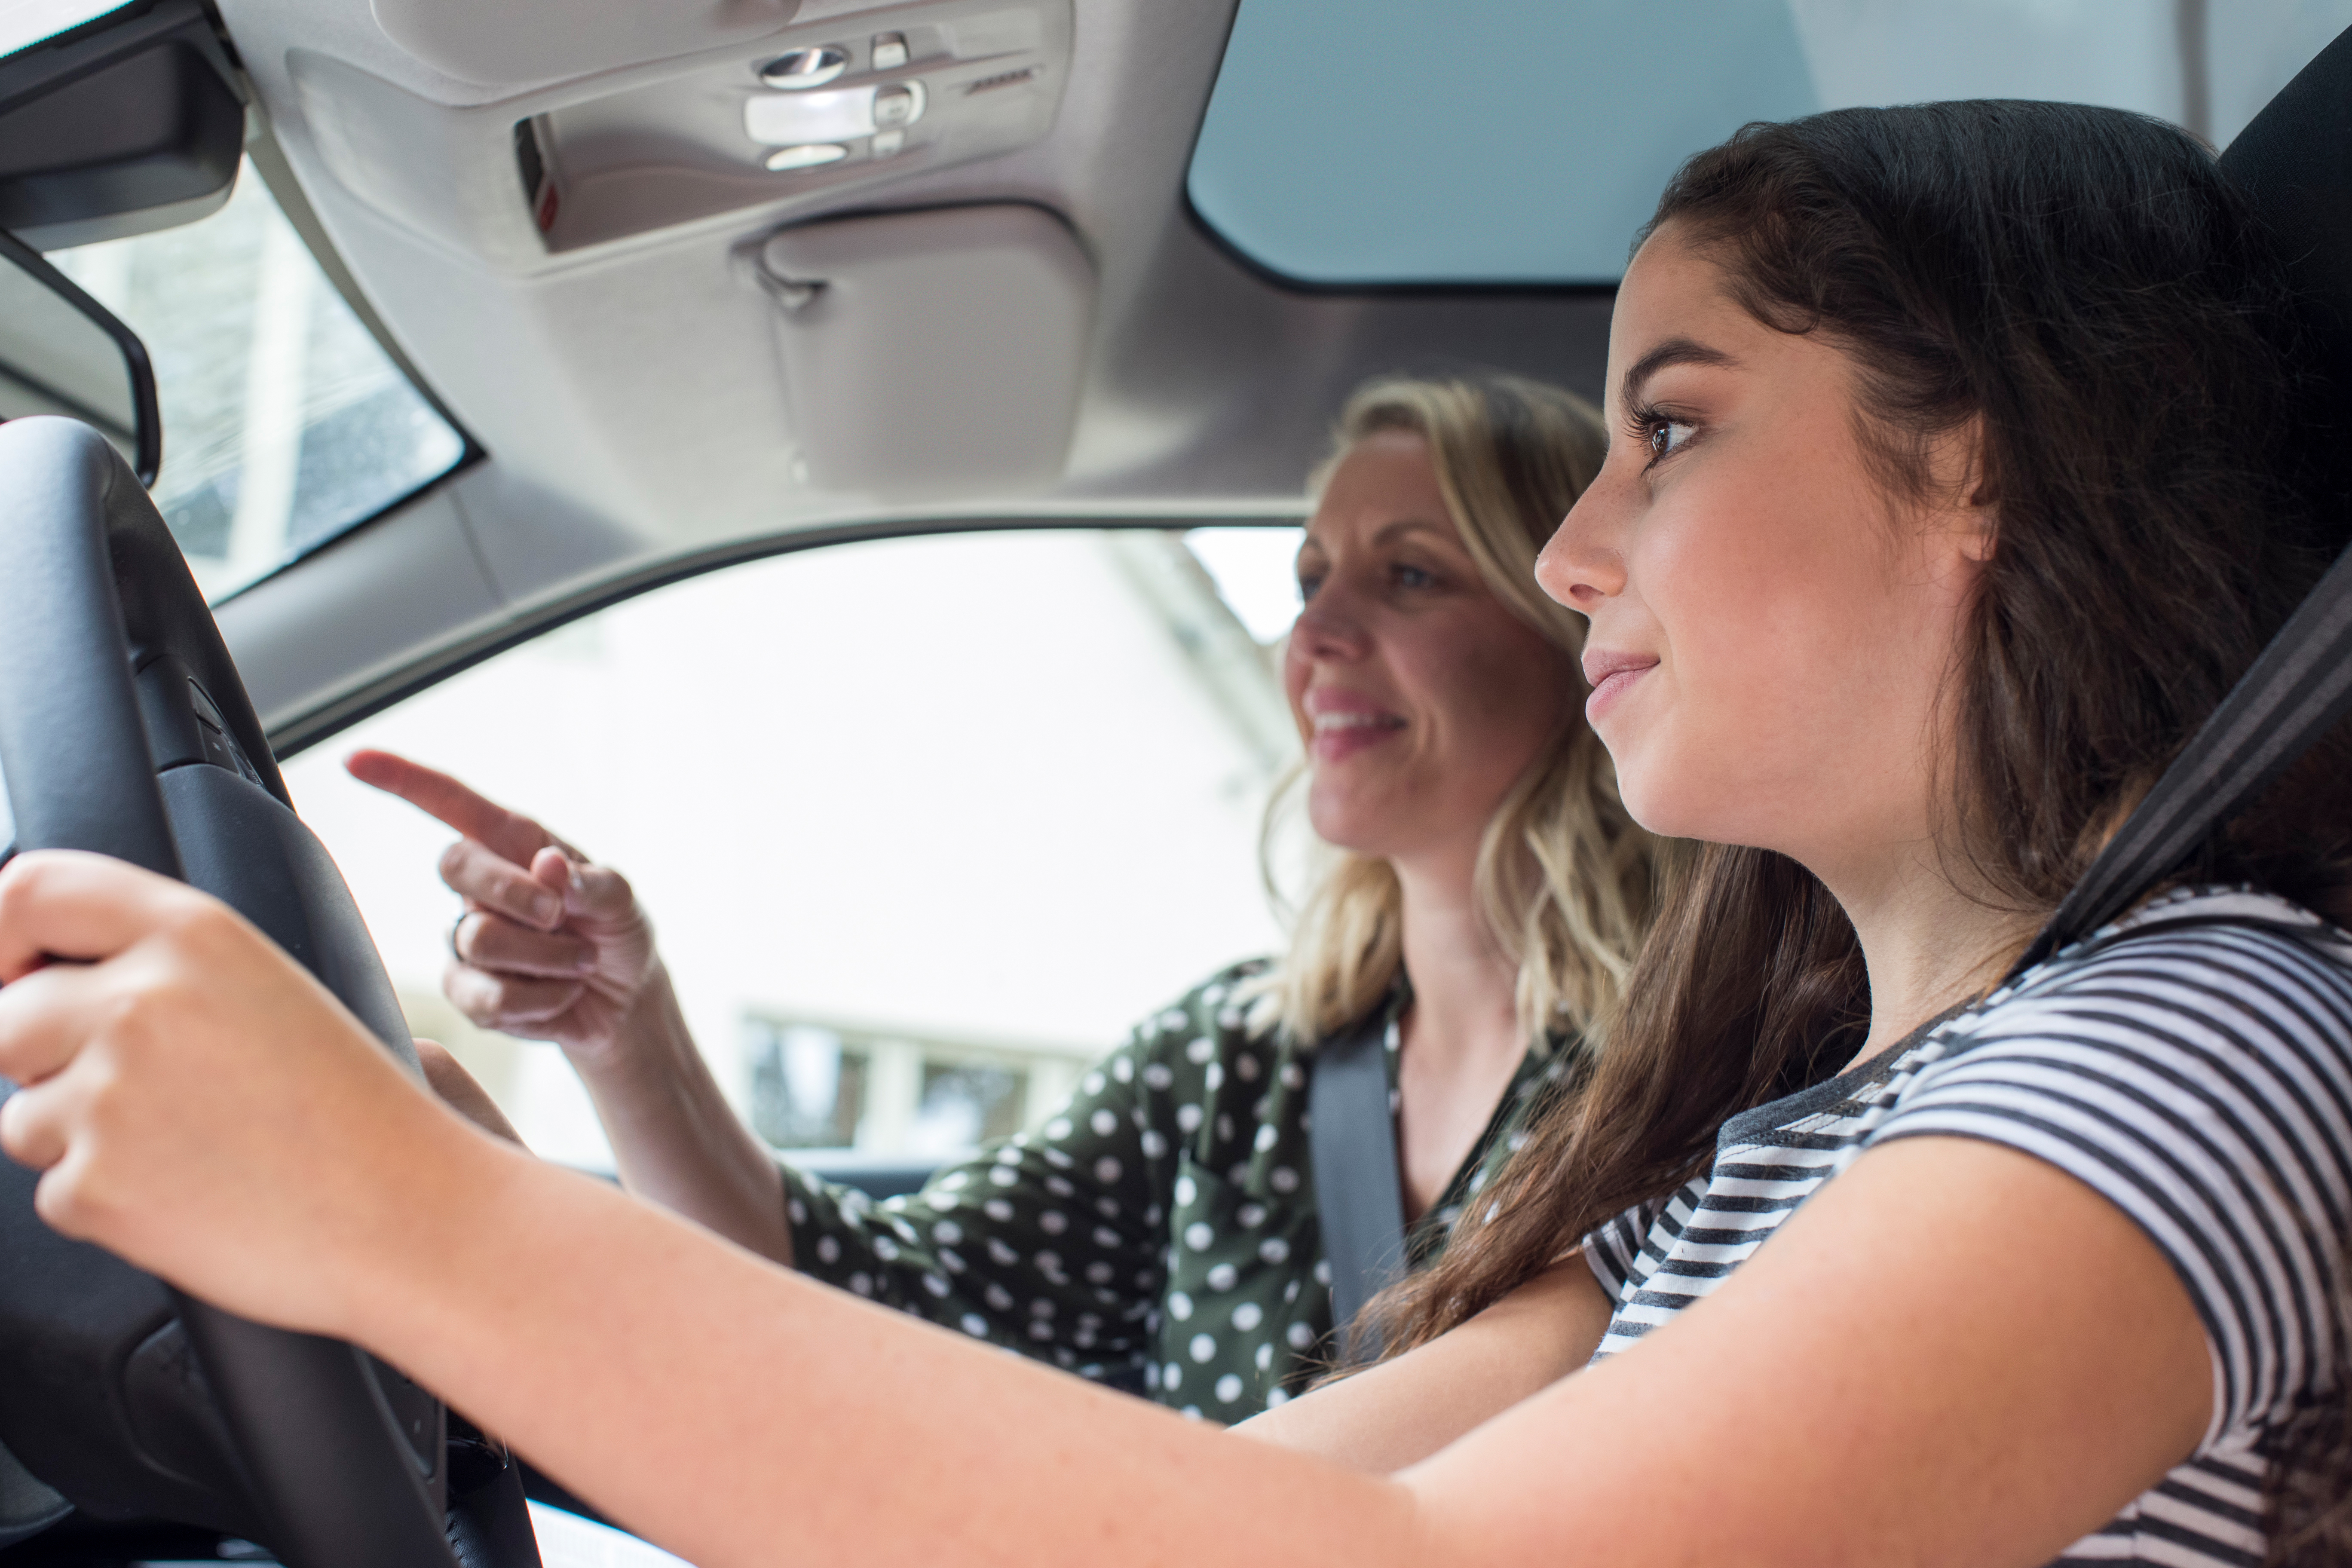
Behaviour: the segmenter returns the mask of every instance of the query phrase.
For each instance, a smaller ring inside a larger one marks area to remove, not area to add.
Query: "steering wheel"
[[[155,1517],[204,1525],[264,1542],[292,1568],[538,1568],[517,1467],[397,1370],[348,1343],[262,1326],[184,1296],[98,1248],[57,1236],[33,1212],[34,1174],[0,1159],[0,1441],[27,1476],[0,1479],[1,1544],[41,1528],[70,1503],[95,1518]],[[138,479],[95,430],[69,419],[34,416],[0,425],[0,518],[9,566],[0,574],[0,762],[19,847],[100,851],[204,889],[238,910],[326,984],[413,1073],[418,1060],[380,959],[333,861],[296,816],[254,710],[179,549]]]

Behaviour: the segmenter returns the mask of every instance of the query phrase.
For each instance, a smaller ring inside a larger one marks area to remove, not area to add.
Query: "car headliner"
[[[1302,291],[1259,274],[1205,231],[1185,205],[1184,174],[1234,12],[1229,0],[1076,0],[1066,82],[1050,132],[1020,151],[955,166],[898,170],[551,256],[536,245],[520,196],[508,223],[527,243],[479,242],[483,193],[514,185],[510,142],[484,133],[563,101],[792,46],[921,23],[928,7],[807,0],[799,16],[747,40],[744,15],[791,16],[791,0],[680,6],[650,47],[642,14],[615,0],[495,0],[505,37],[559,37],[563,58],[595,67],[525,83],[459,80],[395,44],[367,0],[218,0],[286,166],[375,320],[487,455],[423,496],[221,605],[218,617],[275,740],[289,751],[485,652],[646,584],[751,553],[867,533],[1036,521],[1166,522],[1290,519],[1339,399],[1369,374],[1481,366],[1523,371],[1596,394],[1605,346],[1608,293],[1591,289]],[[823,215],[1007,201],[1041,205],[1067,220],[1097,279],[1075,430],[1061,478],[1025,494],[975,487],[924,502],[820,489],[797,477],[771,303],[736,256],[747,240]],[[415,114],[401,134],[402,216],[338,179],[323,138],[370,133],[362,111],[301,89],[346,67],[411,94]],[[402,0],[403,9],[450,14],[451,0]]]

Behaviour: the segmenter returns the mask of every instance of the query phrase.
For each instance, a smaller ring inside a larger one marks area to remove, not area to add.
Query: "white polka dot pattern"
[[[802,1268],[830,1283],[1209,1419],[1236,1422],[1303,1389],[1325,1366],[1330,1349],[1328,1277],[1316,1219],[1306,1116],[1311,1058],[1285,1041],[1251,1037],[1237,994],[1264,966],[1242,965],[1223,973],[1140,1026],[1127,1045],[1084,1075],[1070,1103],[1039,1126],[937,1174],[922,1193],[876,1206],[853,1191],[787,1173],[787,1200]],[[1560,1048],[1549,1045],[1531,1051],[1481,1144],[1434,1211],[1414,1226],[1407,1245],[1417,1266],[1434,1256],[1458,1207],[1500,1157]]]

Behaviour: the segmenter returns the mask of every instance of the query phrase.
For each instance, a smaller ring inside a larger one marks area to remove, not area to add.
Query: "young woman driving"
[[[1610,349],[1608,459],[1544,555],[1543,583],[1591,620],[1592,714],[1638,820],[1721,845],[1674,891],[1589,1093],[1546,1121],[1403,1308],[1419,1346],[1224,1436],[826,1289],[485,1136],[409,1084],[337,1005],[230,913],[181,887],[90,857],[26,856],[0,874],[0,1068],[28,1086],[0,1110],[0,1142],[44,1175],[44,1214],[240,1312],[359,1340],[437,1387],[588,1498],[706,1568],[780,1561],[1435,1564],[2242,1563],[2260,1558],[2267,1436],[2342,1376],[2331,1301],[2352,1191],[2352,942],[2332,925],[2347,893],[2341,750],[2292,776],[2129,919],[2011,980],[2004,972],[2078,870],[2246,663],[2334,545],[2282,481],[2298,461],[2277,268],[2200,145],[2156,121],[2067,105],[1962,104],[1840,112],[1746,132],[1682,171],[1620,289]]]
[[[845,1289],[1223,1422],[1243,1419],[1301,1389],[1339,1351],[1305,1116],[1318,1046],[1370,1029],[1386,1035],[1409,1260],[1424,1265],[1544,1096],[1583,1079],[1588,1022],[1610,1013],[1649,914],[1654,841],[1624,816],[1607,759],[1583,716],[1582,621],[1535,587],[1535,552],[1595,472],[1606,443],[1595,412],[1570,394],[1518,378],[1375,381],[1345,405],[1297,566],[1306,604],[1286,646],[1284,682],[1306,749],[1306,813],[1330,856],[1280,967],[1247,963],[1213,977],[1139,1026],[1045,1126],[936,1174],[922,1193],[877,1205],[783,1167],[730,1109],[687,1029],[644,911],[616,871],[570,858],[542,827],[404,758],[363,751],[349,765],[467,835],[443,858],[444,878],[467,900],[445,988],[481,1025],[560,1042],[592,1093],[627,1185],[752,1250]],[[428,1071],[456,1103],[479,1102],[453,1064],[428,1047]]]

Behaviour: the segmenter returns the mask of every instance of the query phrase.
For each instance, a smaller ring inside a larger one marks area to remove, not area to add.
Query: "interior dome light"
[[[764,162],[769,171],[781,172],[822,166],[845,158],[849,149],[840,144],[806,144],[781,148],[771,153]]]
[[[744,115],[745,132],[753,142],[777,146],[853,140],[870,135],[877,128],[875,87],[869,87],[791,94],[756,95],[746,100]]]

